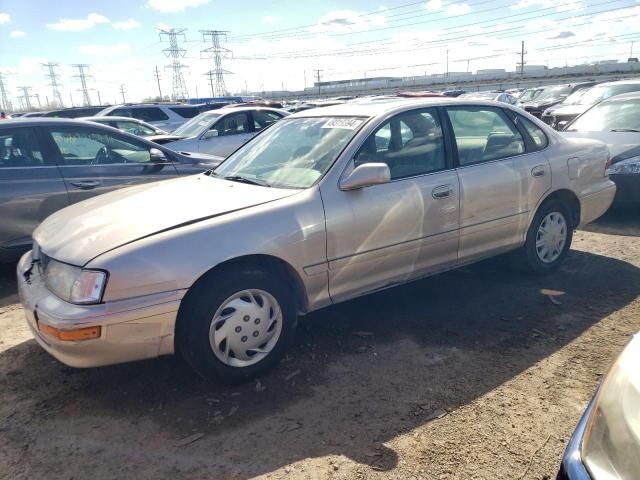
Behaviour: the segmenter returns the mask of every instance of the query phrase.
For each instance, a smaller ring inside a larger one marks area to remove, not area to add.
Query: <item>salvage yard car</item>
[[[616,187],[607,177],[609,154],[605,144],[588,140],[569,141],[517,107],[500,103],[440,98],[353,103],[301,112],[274,123],[206,174],[119,190],[69,207],[52,215],[35,230],[32,251],[24,255],[17,266],[19,292],[29,326],[39,345],[63,362],[74,367],[95,367],[179,352],[201,375],[234,382],[264,372],[276,363],[293,339],[298,316],[343,301],[510,251],[524,267],[537,274],[548,274],[564,260],[570,247],[574,228],[597,218],[610,206]]]
[[[568,444],[557,480],[593,480],[636,479],[640,470],[640,411],[638,404],[640,393],[640,334],[636,334],[626,347],[613,366],[588,406]]]
[[[617,187],[614,205],[619,206],[640,207],[640,92],[634,92],[615,96],[598,104],[585,112],[566,127],[562,135],[569,138],[588,138],[600,140],[609,146],[611,157],[610,177]]]
[[[30,248],[32,230],[50,214],[68,205],[118,188],[185,175],[200,173],[220,163],[221,158],[202,154],[189,155],[176,153],[137,137],[106,126],[77,120],[49,118],[21,118],[0,123],[0,262],[15,261]]]

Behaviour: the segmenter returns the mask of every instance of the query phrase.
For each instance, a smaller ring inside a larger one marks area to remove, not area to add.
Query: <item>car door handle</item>
[[[95,180],[88,180],[86,181],[81,181],[71,182],[71,186],[72,185],[82,190],[89,190],[98,187],[102,185],[102,182]]]
[[[435,187],[432,191],[432,195],[434,199],[440,199],[450,197],[453,192],[453,188],[449,185],[440,185],[442,186]]]
[[[539,165],[532,168],[531,172],[531,176],[534,177],[542,177],[546,175],[546,171],[544,166]]]

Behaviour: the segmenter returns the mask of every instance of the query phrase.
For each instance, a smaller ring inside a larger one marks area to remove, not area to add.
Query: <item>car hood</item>
[[[553,97],[549,97],[539,101],[533,100],[535,101],[526,102],[521,105],[525,108],[527,107],[536,109],[541,108],[552,106],[561,102],[564,98]]]
[[[97,256],[115,248],[158,233],[269,202],[295,194],[300,190],[271,188],[228,181],[203,174],[122,189],[92,198],[65,208],[48,217],[34,232],[33,237],[44,253],[57,260],[76,265],[84,265]]]
[[[640,133],[636,132],[581,132],[561,131],[561,135],[566,138],[586,138],[600,141],[608,145],[611,156],[612,164],[628,158],[640,155]]]
[[[565,105],[560,104],[551,108],[553,109],[548,113],[553,113],[553,115],[568,115],[575,116],[579,115],[591,107],[591,105],[579,104],[569,105]]]

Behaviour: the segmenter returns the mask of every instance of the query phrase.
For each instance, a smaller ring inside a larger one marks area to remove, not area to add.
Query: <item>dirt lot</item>
[[[178,359],[170,358],[93,370],[74,370],[63,366],[39,348],[28,334],[15,293],[12,266],[0,273],[0,478],[103,479],[121,478],[154,479],[300,478],[547,479],[555,477],[565,444],[600,379],[632,334],[640,329],[640,213],[610,214],[574,237],[574,250],[558,275],[536,279],[512,272],[498,259],[319,311],[303,320],[295,347],[277,370],[262,379],[235,388],[201,382]]]

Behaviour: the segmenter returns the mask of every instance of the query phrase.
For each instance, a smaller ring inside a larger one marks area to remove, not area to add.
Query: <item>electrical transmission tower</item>
[[[23,105],[25,109],[25,110],[30,111],[34,108],[33,107],[30,100],[33,95],[30,94],[31,87],[27,86],[16,87],[22,91],[23,95],[17,98],[23,100]]]
[[[184,42],[185,38],[184,33],[187,29],[177,29],[173,28],[168,30],[159,29],[160,41],[169,40],[169,47],[163,50],[164,53],[167,57],[172,59],[171,64],[164,68],[171,68],[173,72],[172,93],[171,97],[173,101],[180,100],[188,99],[188,93],[182,70],[186,65],[182,64],[180,59],[186,55],[186,50],[179,47],[178,41],[178,37],[181,36]]]
[[[50,80],[49,86],[53,87],[52,88],[52,93],[53,103],[57,102],[59,107],[63,107],[64,105],[60,91],[60,86],[58,82],[59,75],[55,73],[55,68],[60,64],[48,62],[50,63],[43,63],[42,66],[46,67],[49,71],[44,75]]]
[[[12,111],[12,107],[11,103],[8,98],[6,91],[5,79],[4,75],[0,72],[0,108],[4,111]]]
[[[78,74],[73,76],[75,78],[79,78],[81,83],[81,89],[79,89],[83,95],[83,106],[91,106],[91,101],[89,95],[89,90],[90,90],[87,86],[86,79],[91,76],[87,73],[89,66],[88,64],[74,64],[71,66],[78,69]]]
[[[223,96],[227,94],[227,90],[224,79],[224,74],[230,74],[231,72],[227,71],[222,68],[222,59],[232,56],[231,50],[221,47],[220,42],[222,37],[226,42],[226,37],[227,31],[209,30],[201,30],[203,37],[203,41],[206,42],[208,38],[212,46],[201,50],[201,58],[212,58],[214,62],[214,68],[205,74],[209,79],[213,96]]]

